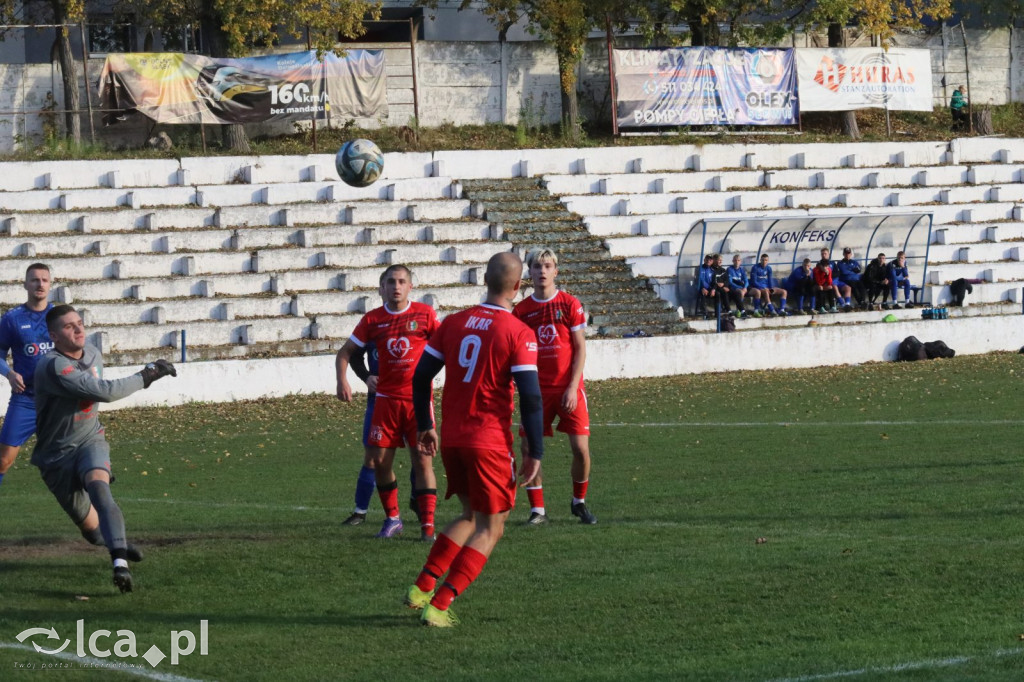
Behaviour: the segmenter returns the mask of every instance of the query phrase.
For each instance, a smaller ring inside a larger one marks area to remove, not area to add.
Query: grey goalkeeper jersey
[[[98,418],[97,402],[113,402],[144,388],[143,378],[139,373],[117,380],[103,380],[99,378],[103,368],[101,352],[92,345],[85,345],[82,359],[74,360],[55,350],[43,357],[39,362],[35,372],[36,444],[30,462],[38,467],[47,467],[74,453],[77,448],[96,439],[104,439],[104,432]]]

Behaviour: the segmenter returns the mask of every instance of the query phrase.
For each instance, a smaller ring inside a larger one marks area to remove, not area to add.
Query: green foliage
[[[800,14],[812,26],[824,27],[834,23],[843,26],[855,23],[869,35],[876,35],[880,37],[884,46],[900,30],[919,30],[927,23],[944,20],[952,15],[951,0],[817,0]]]
[[[61,637],[73,637],[80,618],[86,631],[131,629],[143,654],[153,644],[167,653],[170,630],[198,632],[200,618],[209,621],[209,652],[162,663],[153,673],[205,680],[590,680],[715,680],[826,679],[1018,682],[1024,654],[1020,640],[1021,470],[1019,389],[1024,356],[1004,353],[930,362],[719,374],[588,383],[594,465],[588,500],[600,523],[584,528],[569,516],[569,454],[565,436],[551,438],[544,464],[549,526],[525,529],[526,498],[521,494],[505,535],[479,579],[454,603],[463,625],[448,633],[422,628],[399,600],[423,563],[429,548],[415,540],[415,520],[405,507],[409,463],[404,452],[395,459],[407,535],[384,543],[371,538],[382,518],[375,500],[366,527],[342,528],[361,461],[362,399],[344,405],[329,395],[104,413],[112,447],[113,493],[124,513],[129,536],[148,556],[134,568],[136,592],[121,596],[110,585],[109,560],[102,549],[86,546],[23,455],[2,483],[4,506],[2,644],[29,627],[54,627]],[[41,672],[15,668],[15,662],[57,662],[31,650],[0,648],[4,681],[38,682]],[[441,522],[456,514],[453,501],[438,503]],[[71,677],[100,680],[111,674],[94,670]]]

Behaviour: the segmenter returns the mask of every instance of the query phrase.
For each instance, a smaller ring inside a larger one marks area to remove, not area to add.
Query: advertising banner
[[[158,123],[223,124],[321,119],[329,114],[346,118],[387,116],[384,52],[379,50],[350,50],[343,58],[327,52],[319,61],[315,51],[235,59],[176,53],[132,53],[108,55],[100,78],[100,96],[104,108],[140,112]]]
[[[793,49],[693,47],[658,50],[614,50],[617,119],[620,128],[634,128],[691,125],[789,125],[797,122],[796,79]]]
[[[800,48],[796,49],[801,111],[847,111],[866,108],[885,108],[891,110],[932,111],[932,75],[929,49],[889,49],[887,53],[880,48],[832,48],[826,49]]]

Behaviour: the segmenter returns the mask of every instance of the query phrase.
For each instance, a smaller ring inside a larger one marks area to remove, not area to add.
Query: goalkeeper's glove
[[[177,374],[173,364],[163,359],[159,359],[154,362],[147,364],[139,373],[142,377],[144,381],[144,388],[148,388],[153,382],[165,376],[176,376]]]

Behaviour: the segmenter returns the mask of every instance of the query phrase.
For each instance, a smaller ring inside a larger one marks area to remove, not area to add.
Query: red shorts
[[[385,448],[399,448],[405,445],[417,445],[417,425],[412,401],[392,398],[376,395],[371,425],[367,439],[367,446]]]
[[[442,447],[441,452],[447,480],[446,499],[454,495],[463,495],[468,497],[471,509],[475,512],[494,514],[511,510],[515,503],[517,483],[515,469],[515,460],[513,454],[506,450],[495,450],[465,447]]]
[[[553,437],[552,425],[556,416],[559,420],[557,430],[570,435],[590,435],[589,426],[589,415],[586,396],[584,389],[581,385],[577,392],[577,406],[574,412],[569,412],[562,407],[561,402],[565,391],[561,390],[546,392],[542,388],[544,437]],[[521,437],[525,436],[525,430],[520,426],[519,433]]]

